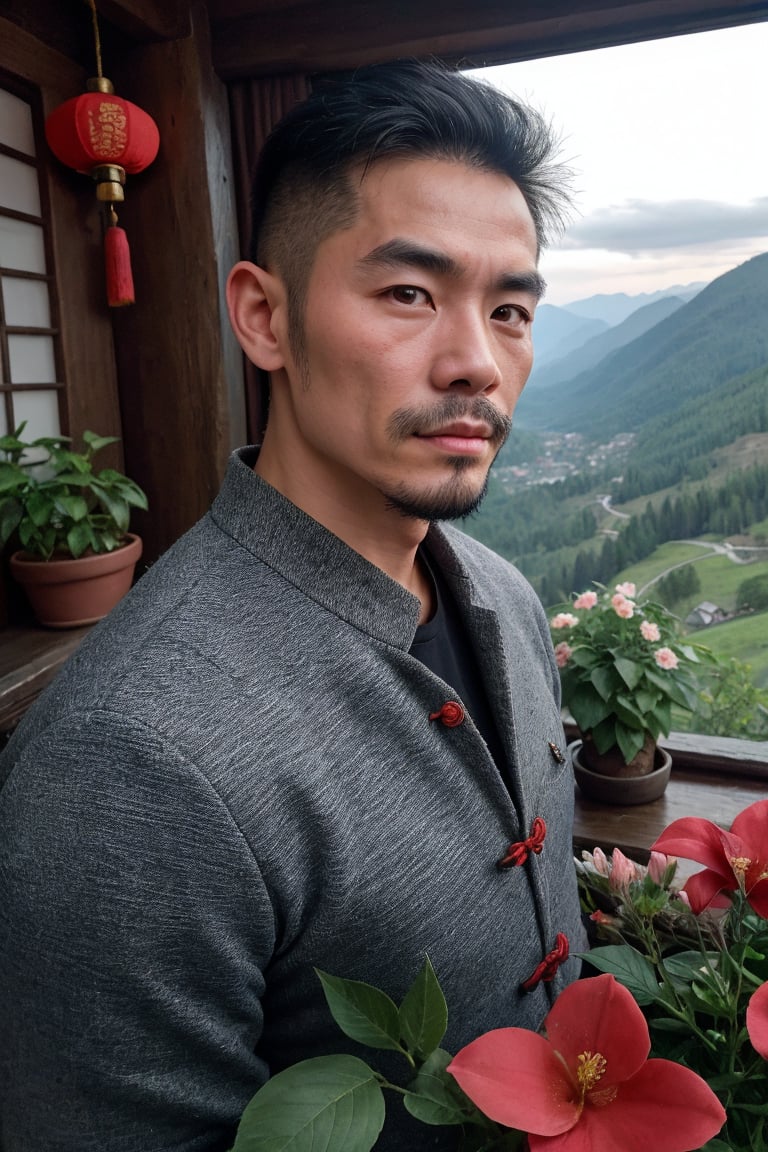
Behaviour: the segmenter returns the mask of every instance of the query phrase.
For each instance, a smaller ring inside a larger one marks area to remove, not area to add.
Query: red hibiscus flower
[[[448,1067],[465,1093],[490,1119],[527,1133],[531,1152],[691,1152],[717,1134],[726,1120],[724,1109],[707,1084],[691,1070],[667,1060],[649,1059],[650,1041],[646,1020],[629,991],[606,974],[573,983],[562,992],[545,1020],[546,1037],[515,1027],[488,1032],[461,1050]]]
[[[749,806],[736,817],[729,833],[704,818],[687,817],[674,821],[651,847],[655,850],[678,855],[705,865],[705,870],[691,877],[684,886],[693,912],[698,913],[711,905],[725,903],[720,894],[741,889],[756,913],[768,919],[768,799]]]
[[[768,982],[766,982],[753,994],[748,1004],[746,1012],[746,1025],[750,1040],[756,1051],[768,1061]]]

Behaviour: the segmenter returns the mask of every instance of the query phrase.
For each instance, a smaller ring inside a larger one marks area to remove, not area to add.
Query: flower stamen
[[[607,1065],[606,1059],[599,1053],[594,1053],[587,1051],[578,1055],[578,1066],[576,1072],[577,1079],[581,1090],[582,1103],[585,1096],[591,1091],[604,1075]]]
[[[738,879],[743,879],[752,864],[752,860],[750,858],[741,856],[743,857],[730,857],[729,862],[734,872]]]

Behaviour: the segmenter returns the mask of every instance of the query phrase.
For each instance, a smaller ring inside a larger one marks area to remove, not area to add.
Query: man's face
[[[368,171],[359,186],[359,211],[353,227],[332,234],[318,245],[308,283],[300,357],[286,350],[284,370],[273,381],[270,418],[296,481],[340,507],[377,516],[387,509],[426,520],[462,516],[476,506],[484,493],[490,466],[509,430],[512,412],[532,366],[531,322],[542,284],[536,270],[537,242],[533,222],[520,190],[508,177],[450,161],[424,158],[380,162]]]

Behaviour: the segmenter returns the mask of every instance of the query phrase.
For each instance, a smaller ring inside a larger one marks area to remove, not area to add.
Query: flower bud
[[[609,880],[611,890],[618,892],[625,892],[630,884],[640,879],[640,871],[637,864],[624,855],[619,848],[614,848],[611,859],[611,870]]]

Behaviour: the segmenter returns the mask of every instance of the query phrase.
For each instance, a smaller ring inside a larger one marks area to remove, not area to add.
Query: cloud
[[[633,256],[701,245],[720,247],[736,240],[768,236],[768,195],[743,205],[697,199],[675,200],[664,202],[635,199],[595,211],[572,226],[558,246],[560,250],[601,249]]]

